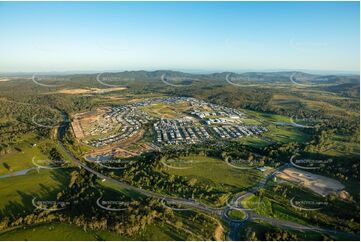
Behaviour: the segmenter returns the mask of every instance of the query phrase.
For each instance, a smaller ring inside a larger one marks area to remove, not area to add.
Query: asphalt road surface
[[[64,136],[68,123],[64,121],[64,123],[58,127],[58,143],[61,148],[70,158],[72,162],[92,173],[101,179],[118,185],[128,190],[136,191],[138,193],[146,196],[158,198],[171,203],[192,208],[205,213],[215,216],[217,216],[222,219],[228,224],[229,230],[228,238],[231,240],[239,240],[239,232],[242,225],[249,220],[254,221],[263,221],[277,227],[302,231],[314,231],[328,233],[340,233],[347,234],[345,233],[315,226],[303,225],[292,222],[263,216],[242,208],[241,202],[245,198],[263,188],[267,181],[275,175],[279,171],[289,166],[289,164],[286,164],[276,169],[263,178],[257,185],[248,192],[239,194],[232,198],[230,203],[231,207],[237,208],[246,213],[246,219],[240,221],[232,219],[227,216],[227,212],[231,208],[228,206],[221,208],[213,208],[192,200],[167,196],[130,185],[119,180],[106,176],[91,168],[79,160],[66,148],[62,142],[63,134]],[[64,120],[65,120],[69,120],[66,113],[64,113]]]

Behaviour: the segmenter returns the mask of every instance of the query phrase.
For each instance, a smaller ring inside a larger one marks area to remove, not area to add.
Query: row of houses
[[[238,125],[234,126],[222,126],[212,127],[212,128],[217,135],[221,138],[227,138],[225,139],[234,138],[240,138],[243,136],[257,135],[263,132],[267,131],[267,128],[262,126],[249,126],[241,125]]]
[[[163,119],[154,124],[154,129],[156,133],[156,142],[163,145],[176,144],[191,144],[199,142],[199,141],[211,138],[210,134],[206,130],[203,126],[199,127],[197,126],[191,121],[186,119],[172,120]]]
[[[110,112],[106,113],[103,118],[104,122],[106,123],[105,128],[110,126],[113,134],[103,138],[99,138],[90,140],[84,142],[87,144],[95,147],[99,147],[123,141],[128,139],[137,134],[142,127],[144,125],[151,121],[152,119],[148,114],[142,111],[131,105],[124,106],[112,107]],[[120,128],[114,132],[114,128],[120,125]]]
[[[156,143],[159,145],[184,144],[193,144],[205,140],[219,138],[227,139],[236,138],[240,138],[244,136],[257,135],[263,132],[267,131],[267,128],[262,126],[255,126],[237,125],[229,126],[231,125],[223,126],[200,126],[195,124],[191,122],[181,122],[178,120],[172,120],[162,119],[162,120],[154,124],[154,128],[156,135]]]
[[[236,122],[231,122],[228,120],[239,120],[246,115],[243,113],[234,109],[205,102],[194,98],[182,97],[166,97],[164,98],[154,98],[146,99],[136,103],[122,106],[111,107],[111,110],[105,114],[101,122],[91,132],[95,133],[112,132],[106,137],[93,139],[86,142],[90,145],[98,147],[115,143],[128,139],[137,134],[144,125],[154,121],[154,119],[138,107],[152,105],[160,102],[169,104],[173,104],[179,102],[189,102],[192,112],[187,111],[187,115],[178,119],[161,119],[154,123],[153,127],[156,135],[154,144],[159,145],[184,144],[191,144],[210,139],[222,138],[226,139],[233,138],[239,138],[243,136],[257,135],[268,130],[264,127],[260,126],[251,126],[241,125]],[[116,126],[119,126],[119,130],[113,131]],[[210,119],[212,116],[217,118]],[[190,114],[194,115],[191,118]],[[195,115],[198,119],[194,118]]]

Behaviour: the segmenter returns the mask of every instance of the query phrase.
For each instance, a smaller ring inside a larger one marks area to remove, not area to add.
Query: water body
[[[113,156],[111,155],[100,155],[96,156],[86,156],[85,158],[86,160],[95,162],[100,161],[106,161],[113,160]]]
[[[272,122],[273,124],[281,126],[289,126],[298,127],[303,125],[301,125],[289,122]]]
[[[32,167],[30,168],[29,168],[17,171],[7,174],[0,176],[0,179],[12,177],[24,175],[26,175],[29,171],[37,169],[35,168],[37,167]]]

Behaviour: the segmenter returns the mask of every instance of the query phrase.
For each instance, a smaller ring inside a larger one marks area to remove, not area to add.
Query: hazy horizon
[[[103,72],[112,73],[146,71],[144,72],[165,71],[169,71],[182,72],[192,74],[211,74],[229,72],[241,74],[244,73],[248,73],[257,72],[261,73],[284,72],[302,72],[310,74],[321,75],[360,75],[360,71],[347,71],[325,70],[315,70],[293,69],[269,69],[263,70],[265,69],[257,70],[227,70],[229,71],[221,70],[204,70],[170,69],[129,69],[125,70],[75,70],[53,71],[20,71],[8,72],[0,71],[0,75],[23,75],[44,74],[61,75],[84,74],[95,74]]]

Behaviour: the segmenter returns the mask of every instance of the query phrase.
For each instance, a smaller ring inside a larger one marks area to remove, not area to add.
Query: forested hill
[[[163,77],[176,80],[182,79],[192,81],[212,80],[215,81],[224,81],[227,79],[235,83],[240,82],[253,83],[251,82],[262,83],[289,83],[291,79],[301,83],[310,82],[313,84],[324,84],[328,85],[349,83],[358,84],[360,83],[360,79],[359,75],[319,75],[302,72],[280,71],[282,72],[247,72],[243,73],[225,72],[206,74],[194,74],[176,71],[167,70],[147,71],[141,70],[139,71],[107,72],[102,73],[103,76],[109,76],[121,78],[125,80],[141,80],[145,81],[158,80]],[[41,73],[35,74],[41,76],[63,76],[75,79],[86,77],[95,77],[100,73],[82,74],[59,74],[48,72],[50,73]],[[31,79],[34,73],[10,73],[12,74],[1,73],[0,77],[4,78],[8,77],[12,79],[23,78]]]

